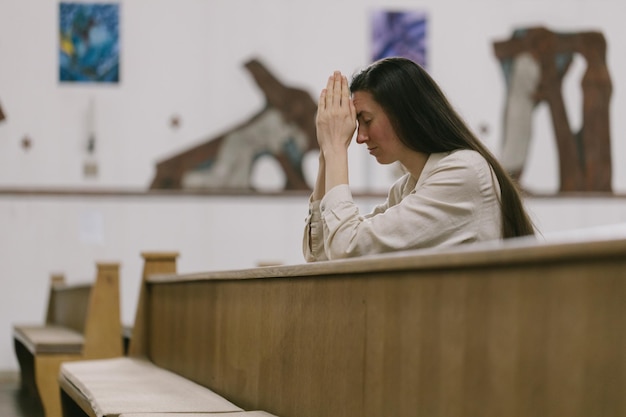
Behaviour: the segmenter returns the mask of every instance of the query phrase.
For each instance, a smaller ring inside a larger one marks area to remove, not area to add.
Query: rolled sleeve
[[[324,234],[320,209],[321,200],[309,200],[309,211],[305,221],[305,230],[303,236],[303,253],[304,257],[307,262],[326,260],[326,256],[324,250]]]
[[[352,241],[357,231],[355,230],[362,219],[359,214],[359,210],[355,203],[350,188],[346,183],[332,188],[324,197],[321,202],[320,209],[324,231],[324,248],[327,259],[334,259],[354,256],[353,251]]]
[[[320,210],[323,221],[330,231],[334,230],[347,216],[358,214],[358,210],[354,204],[351,191],[348,185],[340,185],[333,188],[325,195],[320,204]]]

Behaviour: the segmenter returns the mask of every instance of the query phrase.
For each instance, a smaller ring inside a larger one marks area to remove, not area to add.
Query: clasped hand
[[[356,112],[354,104],[351,98],[347,78],[338,71],[336,71],[329,77],[326,88],[322,90],[319,100],[316,119],[317,135],[317,139],[322,153],[330,152],[345,151],[348,147],[350,143],[356,127]]]

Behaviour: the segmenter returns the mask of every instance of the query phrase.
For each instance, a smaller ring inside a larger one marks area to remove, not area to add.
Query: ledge
[[[227,189],[201,190],[187,190],[171,189],[155,190],[138,188],[76,187],[0,187],[0,196],[39,196],[62,197],[200,197],[204,198],[219,197],[285,197],[308,198],[312,191],[306,190],[264,191]],[[597,192],[576,192],[549,194],[524,192],[523,196],[527,198],[540,199],[567,199],[571,198],[578,199],[582,198],[611,199],[626,199],[626,193],[622,192],[617,193]],[[352,195],[356,198],[386,198],[386,192],[364,192],[354,191]]]
[[[489,266],[496,267],[505,267],[551,263],[573,263],[593,260],[602,262],[614,259],[621,260],[626,252],[626,223],[604,228],[590,228],[584,233],[561,234],[546,238],[523,237],[504,241],[495,241],[461,245],[447,248],[433,248],[376,255],[340,260],[288,265],[260,267],[238,270],[228,270],[183,274],[156,275],[148,277],[150,283],[161,283],[187,281],[251,279],[264,278],[289,278],[314,276],[344,275],[370,273],[377,271],[411,271],[440,269],[455,270]]]

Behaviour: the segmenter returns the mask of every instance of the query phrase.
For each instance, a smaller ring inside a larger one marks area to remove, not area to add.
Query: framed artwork
[[[393,56],[398,56],[410,59],[424,67],[427,65],[427,50],[426,46],[427,22],[427,17],[424,12],[414,11],[392,11],[378,10],[371,13],[372,39],[371,60],[375,61],[382,58]]]
[[[97,83],[118,83],[120,78],[119,71],[120,67],[119,4],[113,3],[75,3],[59,3],[59,82]]]

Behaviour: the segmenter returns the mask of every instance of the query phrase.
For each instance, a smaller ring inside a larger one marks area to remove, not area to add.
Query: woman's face
[[[400,140],[397,136],[388,117],[381,107],[373,98],[369,92],[362,91],[358,91],[353,94],[353,100],[357,114],[358,127],[356,139],[357,143],[366,145],[370,154],[375,157],[380,164],[388,164],[403,160],[402,156],[407,153],[408,149]]]

